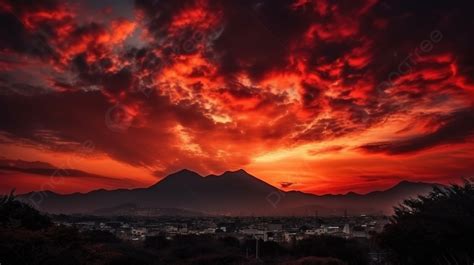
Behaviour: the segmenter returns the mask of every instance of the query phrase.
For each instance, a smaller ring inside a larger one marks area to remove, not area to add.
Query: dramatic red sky
[[[474,175],[474,25],[472,1],[305,0],[165,1],[72,1],[0,0],[0,193],[16,187],[18,193],[46,189],[63,193],[149,186],[173,171],[188,168],[204,175],[242,168],[275,186],[320,194],[324,193],[365,192],[386,188],[402,180],[448,183]]]

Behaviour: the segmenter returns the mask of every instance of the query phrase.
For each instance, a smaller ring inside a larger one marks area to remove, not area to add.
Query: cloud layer
[[[3,148],[16,146],[55,153],[77,153],[78,147],[85,141],[94,142],[94,154],[141,169],[147,174],[159,176],[186,167],[208,174],[247,166],[273,184],[312,191],[331,190],[338,185],[371,187],[356,176],[378,175],[382,169],[370,169],[362,164],[345,171],[344,160],[365,161],[382,159],[390,172],[383,174],[407,178],[448,179],[453,177],[439,164],[441,174],[413,168],[412,163],[436,164],[434,156],[450,161],[453,150],[463,150],[456,157],[467,160],[473,151],[474,67],[471,2],[423,1],[397,3],[381,0],[334,1],[320,0],[208,1],[204,0],[116,2],[114,6],[49,0],[45,1],[1,1],[0,9],[0,130]],[[467,164],[459,164],[457,174],[473,174]],[[387,161],[391,156],[410,160],[399,166]],[[297,170],[285,162],[294,159],[305,165]],[[14,156],[27,160],[29,155],[19,153]],[[341,171],[333,170],[333,163],[340,163]],[[333,183],[319,189],[321,183]]]

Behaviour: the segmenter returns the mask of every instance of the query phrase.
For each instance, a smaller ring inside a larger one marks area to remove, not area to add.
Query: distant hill
[[[112,190],[98,190],[87,193],[78,193],[62,195],[51,192],[33,192],[19,196],[23,200],[28,201],[42,210],[51,213],[84,213],[102,215],[118,214],[129,215],[137,215],[145,213],[156,215],[237,215],[245,216],[250,215],[315,215],[342,215],[346,210],[348,214],[390,214],[393,207],[406,198],[428,193],[435,184],[403,181],[388,190],[372,192],[364,195],[353,193],[342,195],[324,195],[320,196],[296,191],[285,192],[249,174],[245,170],[228,171],[219,176],[211,175],[204,177],[192,171],[184,169],[169,175],[149,188]]]

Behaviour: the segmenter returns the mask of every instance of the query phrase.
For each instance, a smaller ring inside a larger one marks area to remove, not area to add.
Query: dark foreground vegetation
[[[313,237],[286,245],[260,241],[260,260],[255,259],[255,240],[250,239],[241,241],[231,237],[218,238],[209,236],[179,236],[170,241],[162,236],[149,237],[143,242],[138,243],[124,242],[107,232],[98,231],[80,232],[74,228],[55,226],[47,216],[11,197],[0,198],[0,264],[37,265],[124,264],[128,265],[141,264],[207,264],[249,264],[352,265],[370,264],[368,242],[325,236]],[[474,190],[471,184],[467,183],[463,186],[452,186],[446,189],[435,189],[430,195],[406,201],[398,207],[392,221],[382,234],[375,236],[377,242],[388,254],[382,264],[422,265],[427,264],[441,264],[472,265],[474,260]]]
[[[429,195],[407,200],[401,205],[395,209],[395,213],[390,224],[385,227],[384,231],[379,237],[379,243],[391,252],[390,259],[394,264],[413,265],[436,265],[440,264],[447,265],[474,265],[474,186],[469,182],[462,186],[454,185],[448,188],[435,188]]]

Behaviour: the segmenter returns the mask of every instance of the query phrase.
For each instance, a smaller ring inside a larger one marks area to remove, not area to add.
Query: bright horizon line
[[[284,192],[299,192],[312,195],[319,196],[342,196],[352,194],[363,196],[369,194],[373,192],[381,192],[389,190],[403,183],[422,184],[435,185],[442,186],[446,186],[446,184],[442,184],[437,182],[423,181],[419,181],[401,180],[392,184],[385,188],[371,190],[367,192],[362,193],[353,191],[348,191],[344,193],[319,193],[307,192],[294,189],[290,189],[286,190],[279,188],[256,176],[250,173],[243,168],[240,168],[236,170],[227,170],[220,174],[201,174],[194,170],[187,168],[184,168],[174,171],[159,179],[158,181],[151,185],[142,187],[120,188],[111,189],[103,188],[99,188],[84,192],[79,192],[79,191],[67,193],[54,191],[50,190],[34,190],[29,192],[18,194],[20,196],[32,193],[51,193],[63,195],[82,194],[87,194],[92,192],[103,191],[127,190],[146,189],[150,188],[155,185],[172,175],[184,171],[188,171],[194,173],[198,175],[202,178],[213,177],[220,177],[228,173],[236,173],[242,171],[248,174],[252,177],[256,178],[277,189]],[[456,184],[463,179],[459,178],[458,182],[449,182],[447,185]],[[10,193],[4,193],[1,195],[7,195]]]

